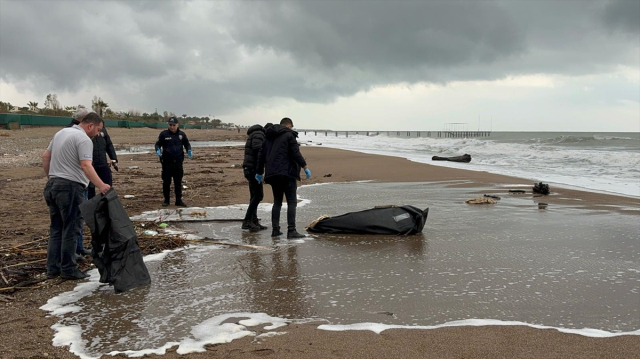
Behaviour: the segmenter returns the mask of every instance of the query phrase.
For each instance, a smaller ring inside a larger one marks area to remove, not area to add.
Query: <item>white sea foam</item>
[[[539,325],[516,321],[506,321],[490,319],[470,319],[464,320],[453,321],[436,325],[428,326],[389,325],[378,323],[359,323],[344,325],[320,325],[317,329],[332,331],[361,330],[368,330],[379,334],[384,331],[390,329],[418,329],[423,330],[436,329],[448,327],[473,326],[487,326],[491,325],[512,326],[516,325],[521,326],[526,326],[538,329],[554,329],[564,333],[576,334],[588,337],[596,337],[601,338],[628,335],[640,335],[640,330],[625,332],[612,332],[596,329],[588,328],[576,329]]]

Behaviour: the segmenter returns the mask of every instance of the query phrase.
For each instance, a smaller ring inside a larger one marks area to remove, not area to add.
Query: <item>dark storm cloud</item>
[[[608,72],[620,65],[637,67],[639,33],[638,0],[622,0],[607,2],[573,1],[453,1],[266,1],[262,2],[174,1],[1,1],[0,13],[0,78],[9,83],[29,82],[37,94],[96,85],[106,90],[121,108],[165,109],[188,114],[209,114],[213,108],[228,112],[275,98],[292,98],[299,101],[324,103],[381,85],[402,82],[412,83],[499,79],[509,76],[543,73],[569,75]]]
[[[624,0],[617,0],[607,3],[603,13],[603,21],[607,27],[615,29],[629,32],[637,36],[640,31],[640,1]]]

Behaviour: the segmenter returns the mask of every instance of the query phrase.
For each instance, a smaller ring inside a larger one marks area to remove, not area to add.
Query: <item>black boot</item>
[[[170,203],[168,198],[166,196],[163,202],[162,201],[162,206],[167,207],[165,206],[169,206]]]
[[[178,206],[183,207],[187,207],[187,206],[181,199],[177,199],[179,200],[176,200],[175,205]]]
[[[260,228],[260,230],[264,230],[268,228],[268,227],[261,224],[260,223],[258,218],[254,218],[252,221],[252,223]]]
[[[243,229],[247,229],[251,232],[253,232],[261,230],[261,228],[256,225],[252,222],[247,220],[244,220],[241,228]]]
[[[287,239],[292,239],[305,238],[306,236],[297,232],[294,228],[293,230],[288,230],[287,237]]]
[[[283,234],[280,230],[280,227],[276,227],[274,226],[272,230],[272,234],[271,237],[275,237],[279,236]]]

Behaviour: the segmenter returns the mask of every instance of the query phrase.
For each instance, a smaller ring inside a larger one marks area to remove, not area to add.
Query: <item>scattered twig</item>
[[[39,239],[37,240],[32,241],[25,243],[24,243],[11,247],[12,248],[18,250],[18,248],[23,246],[37,242],[41,242],[43,240]]]
[[[0,272],[0,275],[6,284],[9,285],[9,283],[5,276],[4,277],[4,273]]]
[[[45,259],[41,259],[33,261],[28,262],[24,262],[11,265],[3,267],[2,269],[6,269],[12,267],[20,266],[23,265],[30,264],[38,262],[46,261],[46,257]]]
[[[14,300],[15,298],[13,297],[1,294],[0,295],[0,301],[7,302]]]

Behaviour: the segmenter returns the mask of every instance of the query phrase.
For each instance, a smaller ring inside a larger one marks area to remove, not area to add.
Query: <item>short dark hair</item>
[[[286,126],[289,125],[293,127],[293,122],[290,118],[286,117],[280,121],[280,125]]]
[[[95,112],[91,112],[88,114],[82,119],[81,123],[87,123],[87,124],[91,123],[97,126],[98,125],[104,122],[102,118],[96,113]]]

